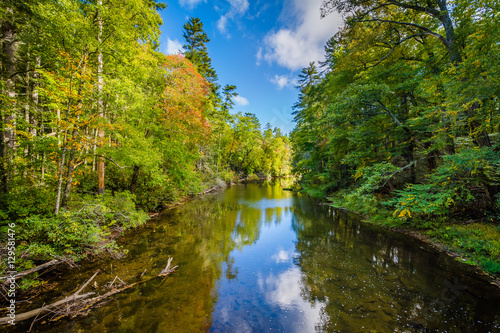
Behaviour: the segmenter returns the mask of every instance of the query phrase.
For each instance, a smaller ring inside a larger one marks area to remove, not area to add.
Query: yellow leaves
[[[399,213],[398,218],[406,219],[407,218],[412,218],[412,216],[410,210],[406,209],[404,209]],[[397,212],[398,211],[394,212],[397,213]]]
[[[355,173],[352,177],[356,179],[356,180],[360,178],[364,175],[364,171],[363,169],[359,169],[358,171],[357,169],[356,175]]]

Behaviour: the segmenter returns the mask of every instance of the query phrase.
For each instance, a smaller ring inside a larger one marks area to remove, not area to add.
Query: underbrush
[[[468,260],[468,262],[479,265],[483,270],[492,275],[500,276],[500,227],[490,223],[476,223],[466,224],[457,224],[436,226],[435,228],[426,232],[427,235],[444,244]]]
[[[16,270],[20,271],[32,268],[39,264],[54,259],[58,259],[72,264],[85,258],[99,256],[105,254],[118,257],[123,253],[112,238],[128,229],[144,224],[149,218],[148,214],[136,210],[133,194],[125,192],[114,195],[92,196],[85,196],[77,197],[69,203],[67,208],[58,214],[35,214],[15,220],[16,244]],[[19,288],[26,289],[37,284],[36,280],[24,278]],[[3,259],[0,268],[0,272],[6,271],[6,258],[2,252]],[[0,234],[7,235],[8,225],[3,225],[0,229]]]

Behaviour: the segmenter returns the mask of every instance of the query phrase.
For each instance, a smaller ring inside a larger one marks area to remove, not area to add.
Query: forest
[[[402,1],[324,0],[321,10],[323,16],[339,11],[344,17],[344,25],[325,45],[325,62],[311,64],[300,72],[300,96],[294,108],[296,127],[292,133],[294,171],[302,176],[300,183],[302,190],[312,195],[329,196],[334,206],[341,206],[370,216],[372,220],[396,228],[416,229],[450,247],[468,260],[477,262],[489,273],[500,274],[500,186],[500,126],[500,3],[492,0],[470,1],[456,0]]]
[[[468,262],[478,264],[487,272],[500,275],[500,13],[500,4],[494,0],[467,1],[325,0],[318,15],[343,14],[344,24],[325,44],[325,61],[311,63],[298,75],[298,99],[292,111],[296,127],[289,135],[268,124],[262,127],[256,115],[235,110],[236,85],[220,83],[209,54],[210,40],[199,17],[190,17],[182,27],[184,41],[183,52],[172,56],[160,52],[161,10],[168,10],[165,4],[151,0],[4,0],[0,5],[0,233],[3,244],[11,234],[15,234],[18,272],[55,260],[72,265],[80,260],[102,256],[122,257],[125,252],[114,240],[128,229],[144,224],[152,213],[178,201],[244,179],[255,179],[295,174],[299,190],[313,196],[326,197],[333,204],[369,216],[371,221],[397,229],[416,230],[454,250]],[[8,249],[1,247],[0,274],[6,271]],[[25,277],[19,286],[23,290],[43,282]]]
[[[164,4],[151,0],[5,0],[0,5],[1,46],[0,53],[0,230],[2,242],[15,233],[17,271],[27,270],[42,263],[57,260],[72,265],[82,259],[105,255],[120,257],[124,253],[113,240],[128,229],[142,224],[149,218],[147,212],[154,212],[173,202],[245,178],[280,176],[290,173],[291,146],[287,135],[269,125],[262,127],[255,115],[233,111],[237,88],[230,84],[220,85],[208,51],[209,39],[199,18],[192,17],[184,25],[184,53],[165,55],[159,51],[160,10],[168,10]],[[20,283],[21,290],[38,285],[39,280],[27,278]],[[2,248],[2,272],[6,270],[7,248]]]

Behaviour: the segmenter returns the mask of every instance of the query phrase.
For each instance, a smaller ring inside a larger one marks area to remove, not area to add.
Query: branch
[[[388,113],[397,125],[403,127],[404,130],[405,128],[405,131],[409,132],[409,128],[408,130],[396,117],[380,100],[377,100],[377,104],[378,102],[382,108]]]
[[[390,4],[401,7],[407,9],[411,9],[420,12],[427,13],[434,17],[439,19],[441,17],[441,13],[439,10],[428,7],[424,7],[416,5],[413,5],[397,1],[390,0],[389,3]]]
[[[32,310],[28,312],[20,314],[15,316],[15,322],[23,321],[32,317],[37,316],[42,313],[49,312],[51,308],[53,308],[63,304],[81,299],[86,298],[91,295],[95,294],[94,292],[90,292],[82,295],[75,295],[67,297],[61,300],[51,304],[38,309]],[[5,324],[12,320],[10,317],[4,317],[0,319],[0,325]]]
[[[90,283],[100,271],[101,270],[97,270],[94,274],[87,282],[82,285],[74,295],[77,295]]]
[[[450,46],[446,38],[439,34],[434,32],[428,28],[421,25],[415,23],[396,21],[392,20],[378,19],[367,19],[365,20],[361,20],[357,22],[376,22],[391,23],[408,26],[414,27],[424,31],[429,35],[433,36],[440,40],[445,46],[448,50]]]
[[[9,281],[13,279],[17,279],[21,277],[38,271],[50,266],[55,265],[61,263],[61,261],[56,259],[54,259],[50,261],[43,264],[30,269],[26,270],[15,275],[13,277],[9,276],[0,277],[0,280],[6,280],[1,283],[5,284]]]
[[[401,40],[396,43],[391,49],[388,54],[387,54],[379,60],[376,64],[366,67],[366,69],[374,67],[378,65],[383,61],[389,57],[396,48],[398,46],[404,42],[412,38],[425,35],[429,35],[428,34],[426,31],[425,33],[413,34],[415,35],[408,36]]]
[[[111,158],[101,155],[95,155],[96,157],[100,157],[110,161],[111,162],[116,165],[119,169],[130,168],[130,166],[121,166],[116,163],[118,162],[116,162]]]
[[[384,183],[384,184],[378,187],[380,188],[384,187],[389,181],[390,179],[398,173],[402,171],[407,168],[408,168],[417,163],[417,160],[413,161],[409,164],[397,170],[388,177]]]

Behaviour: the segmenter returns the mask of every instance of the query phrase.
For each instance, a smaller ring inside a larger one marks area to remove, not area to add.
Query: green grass
[[[467,224],[454,224],[437,226],[433,229],[427,231],[426,234],[441,243],[447,246],[453,251],[457,253],[469,261],[479,266],[486,272],[496,276],[500,276],[500,231],[499,227],[491,223],[478,222]]]

